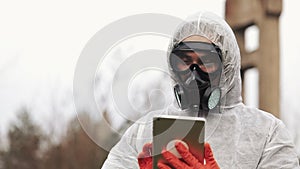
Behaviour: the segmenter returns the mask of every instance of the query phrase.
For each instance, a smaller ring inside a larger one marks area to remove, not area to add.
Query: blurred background
[[[178,17],[184,19],[190,14],[203,10],[211,11],[225,18],[225,0],[203,1],[205,0],[175,1],[168,0],[162,1],[154,0],[146,2],[136,0],[118,1],[114,0],[105,2],[95,1],[39,1],[35,0],[23,1],[12,0],[0,2],[0,169],[18,168],[22,169],[33,168],[62,168],[100,168],[109,150],[117,141],[127,127],[135,120],[151,110],[161,109],[174,102],[170,82],[161,83],[160,79],[167,75],[154,71],[139,75],[131,81],[128,97],[133,108],[126,108],[119,113],[114,102],[113,94],[110,90],[111,86],[124,80],[122,72],[118,71],[118,66],[125,57],[142,50],[151,49],[166,50],[169,38],[148,35],[131,38],[121,43],[109,52],[103,65],[98,68],[94,81],[89,82],[94,89],[95,101],[97,103],[97,110],[91,106],[91,100],[82,99],[79,106],[75,109],[73,90],[73,80],[75,67],[82,50],[95,33],[110,23],[127,16],[144,13],[160,13]],[[287,126],[295,142],[298,154],[300,154],[300,134],[298,121],[300,117],[299,105],[300,91],[300,79],[297,68],[300,61],[297,42],[300,36],[297,32],[300,28],[298,9],[300,2],[296,0],[283,1],[282,11],[279,22],[280,81],[279,116]],[[244,82],[245,104],[254,107],[259,107],[259,77],[258,69],[248,69]],[[255,28],[245,35],[248,36],[246,43],[250,49],[257,46],[257,31]]]

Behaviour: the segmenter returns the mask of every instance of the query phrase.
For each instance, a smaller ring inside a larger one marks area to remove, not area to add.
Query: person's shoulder
[[[280,120],[271,113],[257,108],[244,105],[242,105],[241,107],[240,105],[240,109],[243,111],[238,111],[238,113],[243,114],[247,116],[257,116],[265,119],[274,120]]]
[[[282,121],[269,112],[256,108],[251,107],[244,105],[240,106],[235,111],[235,112],[243,122],[247,122],[252,124],[253,125],[257,124],[258,125],[263,125],[265,126],[270,125],[270,127],[273,126],[277,126],[277,125],[282,123]]]

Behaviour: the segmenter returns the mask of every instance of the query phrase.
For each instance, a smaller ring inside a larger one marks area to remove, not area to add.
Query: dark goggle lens
[[[216,71],[220,68],[221,64],[221,62],[220,58],[218,54],[214,52],[201,52],[201,55],[197,52],[191,51],[175,51],[177,52],[172,52],[170,58],[170,63],[173,70],[178,71],[185,71],[189,69],[192,64],[197,64],[202,71],[206,73],[212,73]]]

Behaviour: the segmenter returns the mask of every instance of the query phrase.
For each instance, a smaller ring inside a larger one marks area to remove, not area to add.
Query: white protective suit
[[[222,49],[224,69],[221,79],[220,85],[222,92],[222,96],[220,109],[221,113],[209,113],[206,120],[205,137],[205,141],[211,145],[216,160],[221,169],[231,169],[236,168],[247,169],[262,168],[271,169],[284,168],[289,169],[296,168],[300,168],[293,142],[284,124],[272,115],[263,111],[245,106],[242,102],[241,95],[240,56],[238,45],[231,29],[223,19],[211,13],[199,13],[189,18],[177,28],[169,48],[169,53],[174,46],[187,37],[194,35],[204,36]],[[149,113],[144,117],[139,120],[128,129],[118,144],[114,146],[103,166],[104,169],[111,169],[124,168],[128,169],[139,168],[137,159],[138,155],[142,150],[143,145],[148,142],[152,142],[152,117],[157,115],[168,114],[186,116],[193,116],[186,111],[182,111],[173,107],[169,107],[168,109]]]

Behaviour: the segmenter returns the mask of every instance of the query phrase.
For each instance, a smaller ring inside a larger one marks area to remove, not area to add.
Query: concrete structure
[[[259,108],[273,113],[275,116],[280,117],[279,110],[280,112],[280,92],[279,87],[280,83],[279,79],[280,75],[279,39],[279,19],[282,9],[282,0],[226,0],[226,20],[233,29],[237,38],[241,50],[242,62],[242,77],[244,77],[244,73],[250,68],[257,68],[259,73]],[[254,25],[258,27],[259,33],[259,45],[257,49],[253,51],[248,51],[245,47],[245,32],[249,27]]]

